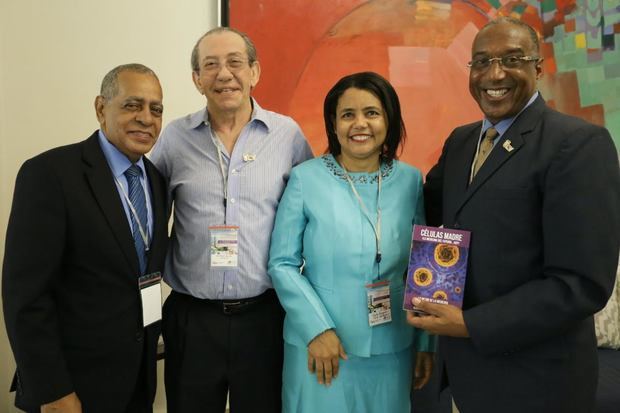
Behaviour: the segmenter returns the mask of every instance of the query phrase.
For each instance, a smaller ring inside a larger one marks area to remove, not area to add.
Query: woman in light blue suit
[[[422,179],[419,170],[395,160],[396,151],[403,141],[405,132],[397,96],[391,85],[376,73],[366,72],[343,77],[329,92],[324,102],[324,114],[330,154],[305,162],[293,169],[278,210],[271,242],[269,273],[286,313],[284,329],[285,353],[283,376],[283,412],[288,413],[346,412],[357,413],[409,413],[412,374],[415,369],[415,388],[423,387],[430,375],[435,341],[423,332],[408,327],[402,307],[404,283],[403,277],[407,269],[413,223],[423,223]]]

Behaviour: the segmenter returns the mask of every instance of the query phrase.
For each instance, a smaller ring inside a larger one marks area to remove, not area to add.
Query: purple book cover
[[[458,307],[462,306],[468,259],[470,232],[466,231],[418,225],[414,225],[410,258],[408,268],[403,309],[417,311],[412,302],[412,298],[416,297],[430,302],[442,304],[450,304]]]

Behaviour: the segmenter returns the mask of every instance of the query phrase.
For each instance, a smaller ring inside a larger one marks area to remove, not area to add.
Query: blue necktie
[[[147,233],[147,213],[145,196],[144,191],[140,182],[141,170],[137,165],[133,164],[124,173],[128,183],[129,193],[129,199],[134,208],[144,232]],[[140,227],[132,210],[130,212],[131,222],[135,246],[139,261],[141,275],[145,274],[147,260],[145,244],[140,231]]]

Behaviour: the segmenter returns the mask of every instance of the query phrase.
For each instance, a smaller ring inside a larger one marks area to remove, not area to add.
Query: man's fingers
[[[416,377],[414,381],[414,388],[415,390],[419,390],[423,388],[428,382],[430,378],[430,376],[423,376],[419,377]]]
[[[408,311],[406,315],[408,323],[413,326],[417,328],[424,329],[429,329],[431,321],[435,321],[433,316],[421,315]]]
[[[422,388],[426,385],[430,378],[430,366],[427,360],[423,360],[418,363],[416,363],[416,367],[414,385],[414,389],[418,390]]]
[[[439,304],[422,302],[417,298],[411,301],[423,311],[430,315],[417,316],[410,312],[406,315],[408,323],[413,326],[424,330],[432,334],[449,336],[454,337],[469,337],[469,333],[464,318],[463,313],[461,309],[452,305]]]
[[[426,352],[418,352],[416,355],[416,359],[414,371],[414,389],[418,390],[425,386],[428,382],[430,378],[432,372],[433,364],[433,354]]]
[[[72,413],[82,413],[81,403],[75,392],[74,392],[59,399],[46,404],[40,406],[40,412],[43,413],[61,412]]]
[[[426,313],[431,315],[440,316],[444,311],[447,305],[431,303],[420,299],[416,297],[412,299],[412,304],[417,308]]]
[[[441,323],[441,319],[435,316],[431,315],[414,315],[414,313],[408,312],[407,317],[407,322],[414,327],[424,330],[431,334],[439,334],[439,327]]]
[[[416,324],[418,320],[417,319],[419,318],[414,312],[410,311],[406,311],[406,319],[408,323],[417,327],[418,327]]]

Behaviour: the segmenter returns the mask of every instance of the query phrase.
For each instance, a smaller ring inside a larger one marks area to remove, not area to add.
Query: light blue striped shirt
[[[265,110],[253,100],[253,111],[250,121],[243,129],[230,156],[222,146],[222,158],[228,179],[228,206],[224,209],[224,185],[215,143],[220,141],[214,136],[208,120],[206,108],[172,122],[166,127],[155,146],[150,158],[168,181],[169,198],[174,204],[174,221],[164,275],[164,279],[175,291],[200,298],[217,299],[237,299],[257,296],[272,286],[267,270],[269,246],[276,210],[292,167],[312,157],[312,152],[299,127],[291,118]],[[234,269],[210,268],[210,236],[209,227],[219,225],[239,226],[238,267]]]

